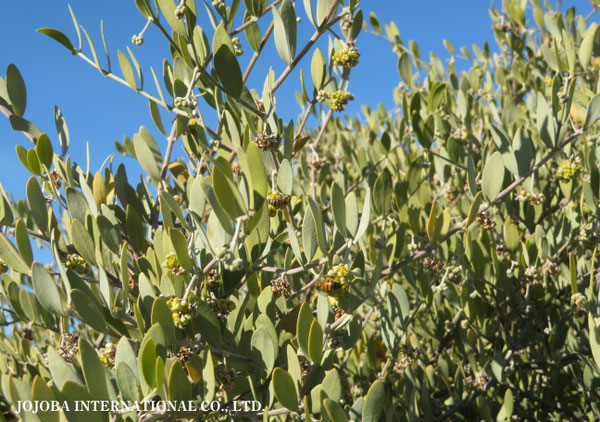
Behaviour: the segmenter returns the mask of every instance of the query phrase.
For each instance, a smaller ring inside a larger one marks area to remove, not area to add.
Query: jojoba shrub
[[[431,420],[599,420],[600,322],[596,268],[600,185],[597,119],[600,115],[600,30],[592,18],[600,6],[595,1],[583,15],[570,8],[565,14],[538,0],[504,0],[500,9],[490,9],[496,45],[481,44],[458,50],[445,41],[450,59],[423,58],[415,42],[404,43],[397,28],[359,10],[358,0],[244,0],[203,2],[192,0],[134,0],[145,28],[131,39],[143,49],[144,31],[160,31],[170,45],[162,69],[142,70],[132,51],[118,53],[112,68],[101,65],[101,52],[84,31],[85,49],[58,29],[39,29],[110,78],[146,97],[160,141],[144,126],[115,147],[144,170],[142,177],[107,163],[96,173],[83,171],[69,156],[66,124],[59,110],[55,111],[57,133],[44,134],[25,118],[25,84],[16,66],[9,66],[0,84],[0,109],[32,143],[30,148],[17,147],[17,158],[32,175],[26,182],[26,200],[14,201],[2,190],[0,204],[1,307],[5,329],[0,344],[1,388],[4,420],[46,421],[269,420],[378,421]],[[395,90],[394,110],[364,108],[360,118],[341,113],[354,97],[347,84],[360,60],[361,29],[389,38],[402,81]],[[193,403],[190,407],[73,412],[78,402],[94,401]],[[259,55],[272,47],[287,66],[281,74],[266,70],[262,87],[247,83]],[[296,82],[301,115],[286,124],[277,114],[278,88]],[[307,41],[296,36],[300,8],[315,32]],[[30,411],[19,402],[59,401],[61,408]],[[46,245],[53,262],[36,262],[31,242]],[[208,13],[211,27],[197,26],[198,15]],[[302,74],[295,68],[303,60],[310,62],[310,71]],[[252,49],[242,61],[242,40]],[[314,45],[329,38],[327,49]],[[454,60],[466,62],[460,73]]]

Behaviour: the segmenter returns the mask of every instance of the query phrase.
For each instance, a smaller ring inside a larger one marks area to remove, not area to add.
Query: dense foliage
[[[423,58],[415,42],[404,44],[394,24],[381,26],[374,14],[365,20],[356,0],[215,1],[134,0],[148,24],[131,41],[144,49],[144,30],[161,30],[170,46],[161,72],[143,73],[131,49],[117,52],[121,77],[109,63],[104,68],[91,39],[73,15],[79,46],[57,29],[39,29],[107,76],[148,98],[159,141],[145,127],[115,146],[129,160],[137,160],[146,174],[140,178],[108,159],[96,173],[75,165],[68,154],[69,133],[61,111],[55,108],[57,136],[52,139],[23,117],[27,105],[25,83],[13,64],[0,81],[0,109],[33,143],[29,149],[17,145],[17,157],[32,176],[26,183],[26,200],[14,201],[2,190],[0,201],[1,304],[5,336],[0,341],[1,388],[6,420],[15,419],[18,400],[172,400],[219,401],[225,408],[243,400],[257,400],[263,407],[229,415],[217,411],[173,412],[20,412],[24,421],[76,421],[261,418],[345,421],[481,419],[598,420],[600,378],[600,320],[594,259],[600,236],[598,224],[600,185],[597,119],[600,115],[600,30],[591,18],[599,6],[593,2],[587,18],[570,9],[564,14],[539,0],[504,0],[501,10],[490,10],[496,43],[457,50],[445,41],[450,59]],[[361,65],[357,37],[363,28],[390,40],[402,81],[393,94],[398,106],[392,110],[364,108],[361,118],[339,117],[352,96],[347,87],[353,66]],[[247,86],[246,80],[270,40],[287,67],[282,74],[266,71],[263,88]],[[277,89],[301,75],[297,98],[303,111],[288,124],[277,115]],[[297,20],[301,7],[316,31],[299,49]],[[45,266],[35,261],[31,241],[47,249],[55,261]],[[301,60],[311,61],[310,76],[293,71]],[[196,26],[198,13],[208,13],[212,28]],[[314,45],[329,36],[328,48],[321,50]],[[87,56],[81,49],[82,33],[89,43]],[[310,129],[310,115],[321,122]]]

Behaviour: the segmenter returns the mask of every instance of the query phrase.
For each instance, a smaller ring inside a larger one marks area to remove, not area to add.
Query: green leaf
[[[600,94],[598,94],[593,97],[588,106],[585,122],[582,130],[588,130],[591,126],[595,124],[597,120],[600,116]]]
[[[107,379],[104,366],[100,360],[98,354],[93,346],[88,340],[83,337],[79,337],[79,350],[81,361],[81,365],[87,387],[89,392],[95,399],[104,400],[110,400],[107,383]]]
[[[348,418],[346,414],[342,408],[337,402],[328,398],[323,401],[322,409],[324,409],[329,419],[333,422],[347,422]]]
[[[335,4],[334,10],[331,16],[335,16],[338,7],[337,4],[337,0],[317,0],[316,20],[317,26],[321,26],[325,21],[328,17],[328,13]]]
[[[554,147],[556,140],[556,124],[550,108],[546,100],[542,94],[538,92],[537,99],[537,127],[540,135],[544,143],[550,148]]]
[[[71,223],[71,235],[73,243],[79,254],[87,261],[95,265],[96,261],[95,257],[96,255],[96,251],[92,237],[82,222],[77,219],[73,219]]]
[[[31,214],[37,226],[38,226],[42,233],[47,233],[48,227],[48,216],[46,202],[37,179],[35,177],[31,177],[27,183],[26,192],[27,190],[27,198]]]
[[[472,224],[479,212],[479,208],[482,204],[483,200],[481,192],[478,192],[475,196],[469,210],[467,221],[464,227],[466,228],[471,224]]]
[[[36,296],[42,307],[52,313],[59,315],[64,315],[63,303],[62,302],[58,287],[53,278],[43,266],[37,262],[33,262],[32,269],[32,279],[33,289]]]
[[[598,369],[600,370],[600,317],[593,317],[592,312],[588,312],[588,320],[589,340],[593,358],[595,362]]]
[[[175,338],[176,328],[173,319],[172,312],[164,299],[159,297],[160,298],[156,298],[153,304],[151,314],[151,325],[158,323],[163,327],[163,331],[167,342],[177,339]]]
[[[493,202],[500,192],[501,191],[504,178],[505,168],[501,153],[497,151],[486,161],[482,176],[482,193],[488,201]]]
[[[274,32],[274,38],[277,50],[279,55],[286,64],[290,65],[294,59],[296,47],[296,28],[297,24],[295,10],[294,6],[290,0],[284,0],[278,13],[275,7],[271,8],[273,14]]]
[[[106,331],[106,325],[104,316],[96,304],[93,303],[87,295],[80,290],[76,289],[72,289],[70,295],[72,304],[84,323],[85,323],[95,330],[102,332]]]
[[[273,372],[273,390],[276,398],[282,405],[291,410],[297,412],[299,411],[298,402],[298,395],[294,381],[290,374],[285,370],[281,368],[276,368]]]
[[[314,52],[311,63],[311,74],[314,85],[316,90],[320,90],[323,86],[325,80],[326,70],[326,64],[325,59],[320,49],[316,48]]]
[[[563,28],[562,32],[562,36],[568,65],[569,73],[571,74],[574,72],[576,63],[575,53],[573,45],[570,37],[568,33]]]
[[[12,243],[4,234],[0,232],[0,258],[4,264],[8,266],[12,270],[24,274],[28,274],[30,271],[30,267]]]
[[[133,141],[136,156],[143,170],[156,181],[161,180],[162,156],[156,142],[148,130],[148,129],[142,126],[138,134],[134,134]]]
[[[38,375],[33,379],[31,397],[33,401],[43,402],[42,401],[50,402],[55,401],[58,399],[52,388],[48,386],[41,376]],[[44,411],[40,409],[37,414],[44,422],[60,422],[60,413],[57,411]]]
[[[102,215],[98,215],[97,219],[96,219],[101,238],[104,243],[110,250],[116,254],[120,254],[120,249],[122,245],[122,240],[120,231],[118,226],[112,223],[106,216]]]
[[[311,326],[314,319],[309,303],[303,302],[300,308],[297,320],[297,324],[296,331],[298,343],[303,354],[308,357],[309,353],[309,338]]]
[[[400,55],[398,62],[398,67],[399,73],[401,77],[407,86],[412,86],[412,76],[413,70],[411,61],[409,55],[405,52]]]
[[[262,378],[266,378],[271,372],[273,368],[275,360],[274,351],[274,345],[270,335],[264,326],[259,326],[254,332],[251,339],[251,357],[257,371],[261,376]]]
[[[168,379],[168,397],[170,401],[181,402],[187,401],[192,399],[192,386],[188,379],[188,377],[179,360],[176,360],[171,366]]]
[[[216,52],[214,55],[214,67],[219,80],[228,94],[237,99],[240,97],[243,89],[243,83],[242,72],[236,57],[228,45],[222,45]]]
[[[33,260],[33,254],[29,237],[25,223],[22,219],[18,219],[15,225],[15,238],[18,250],[21,256],[27,265],[27,266],[31,267]]]
[[[176,254],[180,264],[186,271],[190,272],[193,270],[194,264],[188,253],[188,244],[184,234],[177,229],[173,228],[169,230],[169,237],[171,241]]]
[[[35,31],[44,34],[52,38],[61,44],[68,49],[74,54],[76,54],[76,50],[70,40],[65,34],[58,30],[53,28],[40,28]]]
[[[218,202],[229,215],[231,218],[235,219],[245,214],[244,203],[240,193],[234,182],[231,170],[228,163],[225,171],[223,163],[217,161],[213,167],[212,176],[213,186],[214,192]],[[227,162],[224,158],[223,161]]]
[[[137,90],[137,85],[132,66],[129,60],[125,54],[120,50],[118,50],[118,59],[121,71],[125,79],[128,84],[132,89]]]
[[[596,38],[597,32],[599,27],[594,21],[586,31],[584,35],[578,51],[581,66],[585,69],[587,68],[593,53],[594,42]]]
[[[163,136],[167,136],[162,120],[158,106],[155,101],[149,100],[149,106],[152,119],[157,128]]]
[[[504,225],[503,232],[506,245],[508,250],[515,251],[519,248],[521,240],[521,236],[518,227],[509,219],[507,219]]]
[[[373,204],[376,212],[381,215],[385,214],[391,205],[393,198],[393,187],[392,176],[389,170],[386,167],[376,180],[374,185],[373,194]]]
[[[165,17],[167,21],[174,31],[179,35],[185,38],[187,34],[184,23],[183,24],[183,19],[178,19],[175,15],[175,9],[176,5],[173,0],[157,0],[157,4]]]
[[[377,422],[383,409],[385,394],[385,388],[382,380],[376,380],[371,386],[368,391],[365,399],[362,411],[362,422]]]
[[[293,186],[294,178],[292,167],[290,163],[286,158],[280,164],[278,175],[278,188],[280,192],[287,195],[291,195]]]
[[[54,349],[50,347],[47,353],[48,365],[53,381],[57,388],[62,389],[66,382],[74,382],[83,385],[73,364],[66,362]]]
[[[202,336],[207,342],[210,345],[217,348],[221,347],[221,329],[217,317],[208,304],[200,300],[197,302],[197,308],[196,315],[192,320],[194,327]]]
[[[138,381],[136,376],[130,366],[123,362],[121,362],[116,365],[116,379],[117,385],[122,396],[124,400],[128,400],[134,402],[139,400],[140,393],[139,395]]]
[[[578,293],[577,278],[577,258],[575,254],[570,254],[569,257],[570,280],[571,290],[572,294],[574,294]]]
[[[313,320],[310,328],[308,340],[308,355],[311,361],[316,365],[320,365],[322,357],[323,337],[323,331],[320,325],[317,320]]]
[[[25,83],[17,67],[13,64],[9,64],[7,68],[6,78],[5,81],[7,94],[13,108],[14,114],[20,117],[24,114],[27,102],[27,93]]]
[[[46,134],[42,134],[38,137],[35,149],[39,162],[45,166],[48,170],[51,167],[53,159],[54,154],[53,149],[51,142],[49,138]]]
[[[27,120],[19,116],[15,115],[10,115],[9,120],[13,129],[17,131],[21,131],[31,135],[35,138],[39,137],[42,133],[39,128],[37,128],[34,124]]]
[[[359,222],[358,204],[356,194],[352,191],[346,196],[345,201],[345,209],[346,213],[345,218],[347,233],[348,236],[354,237],[357,231]]]
[[[333,182],[331,186],[331,206],[333,213],[334,221],[335,225],[342,236],[346,237],[348,233],[346,225],[346,204],[343,190],[337,183]]]
[[[126,216],[126,231],[128,238],[129,242],[136,252],[141,252],[144,244],[145,236],[144,226],[140,216],[137,212],[131,205],[127,205]]]
[[[138,358],[138,373],[142,375],[143,379],[148,387],[152,388],[156,386],[156,375],[155,370],[156,358],[157,358],[153,340],[149,339],[140,346]]]
[[[371,194],[370,193],[370,189],[368,188],[365,195],[365,200],[363,206],[363,210],[358,228],[354,238],[356,240],[360,239],[366,231],[369,225],[370,221],[370,214],[371,210],[370,203]]]
[[[317,249],[318,244],[316,226],[312,213],[310,209],[306,209],[303,221],[302,228],[302,244],[304,249],[304,253],[308,261],[311,261],[315,254]]]

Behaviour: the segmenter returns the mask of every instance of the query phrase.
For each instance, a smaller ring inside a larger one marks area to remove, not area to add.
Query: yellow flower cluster
[[[166,258],[164,264],[163,262],[163,266],[170,270],[173,275],[179,275],[183,273],[184,271],[182,267],[180,265],[177,257],[174,253],[170,253]]]
[[[580,157],[573,158],[572,157],[567,160],[563,161],[560,166],[556,173],[557,178],[564,181],[568,181],[574,177],[582,169]]]
[[[110,342],[104,347],[99,350],[99,356],[100,360],[104,365],[110,369],[114,367],[115,356],[116,352],[116,347],[114,343]]]
[[[351,93],[344,91],[339,90],[331,93],[325,93],[325,97],[331,102],[331,109],[335,111],[343,111],[350,100],[354,100],[354,96]]]
[[[87,274],[89,270],[87,264],[86,260],[82,257],[76,254],[68,255],[64,265],[67,270],[71,269],[79,274]]]
[[[166,302],[168,306],[172,312],[172,316],[175,326],[182,329],[189,323],[193,315],[194,309],[187,301],[173,297]]]
[[[343,49],[337,53],[333,56],[333,60],[334,64],[342,67],[349,68],[356,66],[358,64],[360,55],[357,50],[353,43],[346,43]]]

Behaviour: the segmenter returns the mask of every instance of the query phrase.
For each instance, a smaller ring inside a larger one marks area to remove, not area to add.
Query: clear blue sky
[[[39,27],[54,27],[66,33],[76,45],[77,38],[65,0],[34,0],[30,1],[3,1],[0,20],[0,72],[4,76],[8,63],[17,64],[26,82],[28,91],[27,110],[24,117],[33,122],[43,131],[48,133],[56,151],[59,147],[53,119],[53,108],[56,104],[63,112],[70,130],[72,159],[85,167],[85,142],[89,141],[92,154],[92,171],[96,172],[106,157],[114,151],[114,140],[122,141],[125,135],[132,136],[142,124],[151,130],[163,150],[166,143],[154,127],[149,115],[147,100],[130,89],[102,76],[82,60],[73,56],[63,47],[44,35],[34,32]],[[431,50],[444,59],[448,56],[442,44],[442,39],[448,39],[456,49],[486,40],[494,43],[488,11],[490,0],[435,0],[425,1],[391,0],[364,0],[360,3],[367,17],[372,9],[383,24],[394,20],[405,43],[412,39],[418,42],[422,57],[427,58]],[[116,52],[130,46],[140,61],[145,72],[145,86],[154,94],[154,86],[149,68],[150,64],[160,73],[162,58],[168,55],[167,42],[157,30],[152,28],[145,33],[145,44],[141,47],[131,44],[131,37],[140,31],[145,22],[132,1],[108,0],[101,1],[73,0],[71,5],[80,23],[87,29],[95,43],[101,62],[105,63],[100,32],[100,21],[103,20],[114,71],[120,75]],[[360,34],[358,45],[362,57],[359,67],[352,71],[350,90],[357,100],[347,109],[349,114],[358,115],[361,103],[374,107],[381,103],[389,107],[393,105],[392,91],[399,81],[396,64],[397,60],[387,41],[370,34]],[[0,181],[6,190],[13,192],[16,198],[23,198],[25,182],[29,176],[16,157],[15,145],[19,143],[29,148],[29,141],[21,134],[12,130],[7,119],[0,115],[0,153],[3,159],[0,168]],[[278,92],[278,113],[286,122],[301,113],[294,94],[299,85],[299,72],[297,69]],[[286,67],[277,55],[271,38],[267,55],[260,59],[248,86],[262,91],[264,70],[272,65],[277,75]],[[302,21],[299,28],[298,52],[313,31],[300,0],[297,9]],[[581,13],[588,13],[590,6],[588,0],[575,0],[564,4],[577,6]],[[241,59],[243,69],[251,56],[251,49],[241,36],[245,52]],[[127,159],[130,178],[135,178],[139,168],[133,160]],[[205,18],[198,23],[212,36],[212,28]],[[327,50],[326,37],[322,37],[321,48]],[[84,38],[84,51],[89,51]]]

